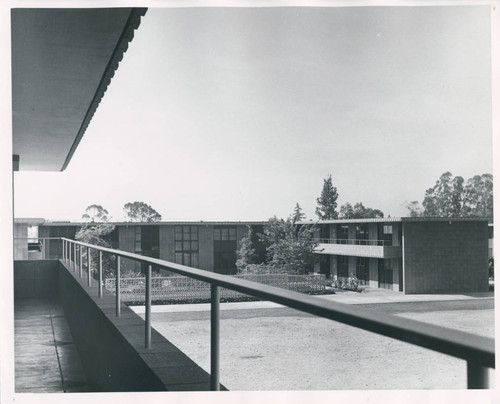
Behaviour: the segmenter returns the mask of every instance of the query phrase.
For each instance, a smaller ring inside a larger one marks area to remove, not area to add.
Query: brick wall
[[[482,292],[488,290],[488,235],[487,222],[473,222],[461,221],[452,222],[445,221],[441,222],[403,222],[404,291],[406,294],[419,293],[453,293]]]

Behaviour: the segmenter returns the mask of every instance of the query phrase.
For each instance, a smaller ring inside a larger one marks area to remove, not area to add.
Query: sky
[[[451,7],[350,7],[213,8],[149,9],[119,67],[72,160],[64,172],[16,172],[14,202],[15,216],[78,221],[88,205],[99,204],[108,210],[113,220],[123,220],[123,204],[141,200],[156,209],[165,221],[266,220],[274,215],[287,217],[298,202],[309,220],[315,218],[316,198],[320,195],[324,178],[331,174],[339,195],[339,204],[360,202],[394,217],[406,215],[405,201],[422,200],[426,189],[432,187],[441,174],[448,171],[467,179],[477,174],[492,173],[492,147],[490,6],[455,6]]]

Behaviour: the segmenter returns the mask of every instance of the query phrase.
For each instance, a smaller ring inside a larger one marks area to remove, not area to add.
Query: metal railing
[[[79,276],[83,277],[82,253],[86,248],[88,285],[91,286],[90,264],[91,248],[99,252],[98,268],[99,278],[99,297],[102,297],[102,253],[108,253],[116,256],[116,291],[115,295],[116,309],[116,316],[120,316],[120,259],[125,258],[147,264],[145,292],[145,348],[151,348],[151,277],[152,267],[160,268],[211,284],[211,335],[210,350],[211,364],[210,389],[216,391],[220,389],[220,341],[220,287],[244,293],[264,300],[268,300],[288,307],[345,324],[461,359],[467,361],[467,388],[472,389],[481,389],[488,388],[488,368],[495,368],[495,352],[493,339],[434,325],[381,312],[367,311],[361,307],[325,300],[291,291],[242,279],[236,279],[232,277],[123,251],[93,245],[61,237],[62,244],[63,261],[76,273],[79,262]]]
[[[319,243],[330,244],[356,245],[375,246],[392,246],[392,240],[388,240],[366,239],[345,239],[339,238],[335,239],[323,238],[315,238]]]

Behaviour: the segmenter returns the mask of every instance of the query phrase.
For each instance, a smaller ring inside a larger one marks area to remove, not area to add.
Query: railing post
[[[211,352],[210,350],[211,362],[210,387],[211,391],[220,391],[220,376],[219,372],[220,368],[220,359],[219,355],[220,339],[220,293],[219,288],[216,284],[211,284]]]
[[[83,248],[82,246],[78,246],[79,256],[79,277],[82,278],[83,276]]]
[[[116,312],[116,317],[120,316],[121,312],[120,303],[120,256],[116,256],[116,261],[115,292]]]
[[[73,254],[74,252],[73,257],[74,270],[76,273],[77,263],[77,248],[76,243],[73,243],[73,251],[74,249]]]
[[[467,361],[467,389],[489,389],[489,381],[488,368],[478,365],[471,361]]]
[[[62,243],[62,258],[64,262],[66,259],[65,241],[64,239],[61,239]]]
[[[98,294],[99,298],[102,298],[102,285],[103,281],[102,266],[102,257],[103,259],[102,251],[99,251],[99,290]]]
[[[88,285],[90,288],[91,284],[91,269],[90,265],[91,261],[90,253],[91,253],[90,247],[87,247],[87,265]]]
[[[147,349],[151,348],[151,289],[151,280],[152,266],[148,265],[146,273],[146,278],[145,301],[145,346]]]

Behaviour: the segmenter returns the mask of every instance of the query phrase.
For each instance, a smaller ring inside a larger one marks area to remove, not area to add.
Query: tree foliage
[[[124,206],[124,211],[129,221],[136,222],[157,222],[161,220],[161,215],[154,209],[149,205],[143,202],[136,202],[126,203]]]
[[[115,228],[115,226],[109,223],[96,223],[94,224],[87,224],[80,229],[75,235],[75,239],[82,242],[99,246],[111,248],[111,244],[108,237]],[[115,260],[115,256],[104,253],[103,256],[103,278],[112,277],[114,276]],[[91,271],[95,274],[98,270],[99,251],[91,249]],[[84,252],[83,256],[86,260],[87,249],[85,247],[83,251]]]
[[[324,181],[324,182],[320,197],[317,198],[316,214],[320,220],[338,219],[337,205],[337,201],[338,197],[337,188],[333,186],[332,181],[332,177],[330,174]]]
[[[303,212],[298,202],[297,201],[293,214],[293,221],[295,222],[299,222],[305,220],[306,216]]]
[[[405,202],[405,205],[409,213],[409,216],[412,217],[419,217],[423,215],[423,213],[422,209],[419,205],[418,201],[413,201],[409,202]]]
[[[442,174],[433,187],[426,190],[424,199],[422,204],[424,209],[421,215],[429,217],[493,217],[493,176],[490,174],[476,175],[465,182],[462,176],[454,177],[449,171]]]
[[[297,224],[293,216],[289,217],[285,220],[273,216],[264,226],[263,234],[261,236],[262,241],[266,244],[266,263],[273,273],[305,274],[314,263],[315,257],[313,251],[317,246],[318,242],[314,237],[314,232],[317,230],[315,225],[311,224]]]
[[[108,215],[108,211],[100,205],[94,204],[92,204],[86,208],[85,212],[82,216],[83,221],[98,222],[107,222],[109,219]]]
[[[352,219],[375,218],[383,218],[385,213],[378,209],[366,208],[361,202],[355,203],[353,207],[349,202],[348,202],[341,206],[340,211],[340,218],[345,219]]]
[[[255,250],[252,243],[252,231],[251,227],[247,224],[247,233],[239,242],[237,251],[237,255],[236,266],[239,273],[243,274],[251,272],[251,267],[254,263],[255,257]]]

